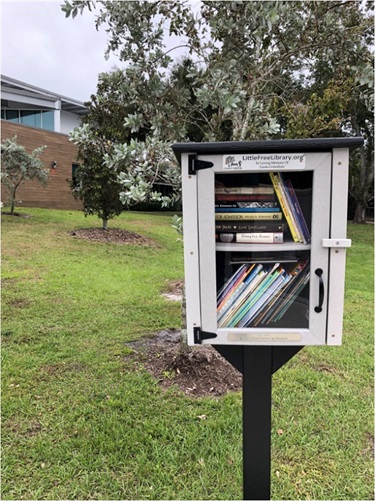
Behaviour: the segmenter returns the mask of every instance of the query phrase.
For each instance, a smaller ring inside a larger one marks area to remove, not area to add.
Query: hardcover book
[[[227,212],[215,213],[215,219],[219,221],[234,220],[282,220],[282,212],[277,212],[273,211],[271,212]]]
[[[258,243],[263,244],[268,244],[283,243],[283,233],[281,232],[276,233],[270,232],[261,233],[257,232],[251,232],[249,233],[221,233],[217,234],[217,240],[227,243],[235,242],[238,243],[250,243],[254,244]]]
[[[255,232],[283,232],[285,229],[285,224],[281,222],[277,221],[270,221],[261,222],[255,221],[242,222],[238,221],[232,221],[222,222],[216,221],[215,227],[217,233],[222,232],[227,232],[231,233],[240,232],[244,233]]]
[[[215,187],[215,193],[220,194],[273,194],[274,192],[272,187],[267,185],[266,186],[262,186],[252,186],[248,187],[244,186],[238,187],[226,187],[222,186],[218,187]]]

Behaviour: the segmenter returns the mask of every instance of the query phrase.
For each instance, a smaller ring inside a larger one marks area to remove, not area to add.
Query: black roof
[[[257,153],[288,152],[293,153],[316,152],[324,152],[331,151],[335,148],[347,148],[354,149],[363,145],[364,139],[361,137],[340,137],[336,138],[321,138],[273,140],[249,141],[208,142],[193,143],[195,142],[179,143],[172,144],[172,148],[178,161],[181,162],[181,153],[208,154],[228,154],[253,153]]]

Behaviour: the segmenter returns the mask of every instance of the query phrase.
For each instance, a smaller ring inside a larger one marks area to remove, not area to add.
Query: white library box
[[[182,168],[185,278],[188,344],[283,346],[327,345],[341,345],[342,331],[346,248],[350,246],[350,240],[346,239],[349,149],[362,145],[363,138],[324,138],[314,139],[211,143],[179,143],[172,146]]]

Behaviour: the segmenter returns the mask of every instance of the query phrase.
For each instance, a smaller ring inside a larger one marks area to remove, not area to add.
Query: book
[[[301,238],[298,234],[292,217],[291,212],[281,186],[281,182],[278,174],[270,172],[269,175],[271,179],[283,213],[287,222],[290,231],[293,239],[296,242],[302,242]]]
[[[260,194],[230,194],[224,193],[226,194],[216,193],[215,196],[215,200],[218,202],[228,202],[232,201],[237,202],[252,202],[256,201],[269,202],[276,201],[276,197],[274,192],[267,194],[264,193]]]
[[[274,211],[270,212],[265,212],[227,212],[215,213],[215,219],[219,221],[232,220],[282,220],[282,211],[278,212]]]
[[[237,277],[235,281],[230,280],[224,287],[221,296],[220,300],[218,302],[217,310],[219,314],[222,311],[227,311],[239,295],[244,287],[246,287],[247,279],[248,276],[254,267],[256,265],[245,265],[244,268],[240,267],[241,273],[235,276]]]
[[[221,186],[219,187],[215,187],[215,193],[220,194],[273,194],[274,192],[272,186],[266,185],[264,186],[259,185],[253,186],[248,187],[244,186],[238,187],[225,187]]]
[[[218,327],[226,326],[233,317],[243,305],[258,285],[263,279],[266,273],[262,265],[259,264],[253,268],[238,293],[234,292],[233,300],[218,316]]]
[[[277,255],[270,255],[263,253],[259,255],[252,253],[237,252],[239,253],[231,253],[231,263],[243,264],[250,263],[273,263],[277,262],[282,263],[296,263],[300,261],[296,256],[284,254],[278,252]]]
[[[283,288],[271,300],[254,319],[253,326],[264,325],[268,325],[271,321],[274,322],[281,319],[287,309],[285,309],[280,315],[280,312],[285,306],[287,304],[291,305],[293,301],[299,294],[306,284],[309,278],[309,265],[307,260],[301,260],[290,271],[290,278]]]
[[[271,243],[269,244],[283,243],[283,232],[276,232],[278,233],[270,232],[261,233],[257,232],[251,232],[247,233],[218,233],[216,236],[217,240],[226,243],[236,242],[237,243],[253,243],[251,244],[259,243],[264,244]]]
[[[251,293],[247,295],[246,300],[242,301],[235,313],[231,317],[227,323],[226,327],[238,327],[240,322],[249,311],[252,306],[257,302],[264,292],[277,277],[276,271],[279,265],[277,262],[273,267],[265,269],[262,265],[261,276],[262,279],[257,282]]]
[[[254,317],[262,308],[273,295],[283,286],[285,282],[288,278],[286,275],[285,270],[278,272],[275,271],[273,275],[273,279],[269,285],[266,289],[260,296],[257,300],[251,307],[238,324],[238,327],[246,327],[250,326],[252,321]]]
[[[235,208],[215,208],[215,212],[217,213],[228,212],[226,213],[247,212],[279,212],[282,210],[278,207],[239,207]]]
[[[283,232],[285,229],[285,224],[281,222],[277,221],[273,221],[252,221],[244,222],[232,221],[222,222],[216,221],[215,227],[217,233],[222,232],[227,232],[231,233],[240,232],[244,233],[253,232]]]
[[[292,305],[298,298],[300,294],[308,283],[310,278],[310,271],[308,270],[305,274],[299,277],[292,291],[287,298],[283,303],[278,309],[273,317],[268,323],[272,320],[272,322],[277,322],[282,318]],[[308,303],[307,299],[302,301],[305,302],[307,311],[308,311]]]
[[[289,192],[291,200],[296,216],[297,221],[300,226],[303,237],[305,241],[304,243],[310,243],[311,241],[310,233],[304,216],[296,194],[293,186],[290,180],[285,180],[285,184]]]
[[[307,301],[299,296],[309,281],[310,273],[308,260],[302,259],[297,262],[283,264],[276,262],[269,264],[260,263],[256,264],[244,264],[234,273],[233,277],[238,276],[239,270],[245,274],[240,284],[236,286],[230,278],[226,287],[230,294],[227,303],[218,308],[218,327],[246,327],[262,325],[267,325],[271,322],[276,322],[281,319],[295,301],[303,302]]]
[[[297,219],[297,217],[291,198],[289,190],[285,183],[284,179],[281,173],[278,173],[279,183],[280,181],[280,187],[284,197],[284,199],[288,208],[291,219],[295,230],[298,237],[299,242],[305,243],[301,229]]]
[[[226,300],[244,279],[248,271],[252,267],[245,265],[241,266],[228,282],[227,281],[219,291],[217,296],[217,300],[218,310],[222,307]]]
[[[219,202],[215,201],[215,208],[220,209],[238,209],[242,208],[246,209],[255,208],[278,208],[278,203],[275,201],[240,201],[234,202],[236,201],[230,202]]]

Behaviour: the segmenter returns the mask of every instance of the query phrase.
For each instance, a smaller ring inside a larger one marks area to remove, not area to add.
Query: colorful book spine
[[[270,172],[269,174],[275,190],[277,196],[283,213],[288,224],[292,237],[295,242],[300,242],[301,240],[298,234],[289,209],[281,187],[280,180],[279,176],[277,174]]]
[[[240,186],[242,187],[215,187],[215,193],[218,194],[258,194],[262,195],[267,194],[273,194],[273,188],[269,186],[256,186],[246,187]]]
[[[234,220],[282,220],[282,212],[278,212],[274,211],[270,212],[266,212],[262,211],[263,212],[227,212],[215,213],[215,219],[219,221]]]
[[[266,208],[268,209],[273,208],[278,208],[278,203],[274,201],[268,202],[270,201],[260,202],[262,201],[253,202],[239,201],[235,202],[218,203],[215,203],[215,208],[218,209],[231,209],[231,210],[244,208],[245,209],[249,209],[253,208],[257,209]]]
[[[217,300],[218,306],[223,299],[234,285],[236,281],[243,272],[248,268],[248,264],[245,264],[240,267],[232,277],[226,282],[223,285],[220,289],[217,294]]]
[[[248,312],[241,320],[238,325],[238,327],[247,327],[251,325],[251,322],[254,317],[259,311],[263,307],[276,291],[280,289],[285,282],[286,278],[284,272],[277,274],[275,273],[276,278],[272,282],[267,289],[259,298],[253,305]]]
[[[278,262],[268,265],[260,264],[242,265],[233,276],[239,278],[239,269],[241,275],[245,270],[245,275],[236,286],[231,278],[226,285],[228,296],[225,303],[222,302],[218,309],[218,326],[231,328],[250,327],[261,325],[267,325],[271,322],[276,322],[281,319],[301,293],[309,281],[310,272],[308,260],[302,260],[298,262],[282,265]]]
[[[239,308],[236,313],[231,319],[228,323],[227,327],[238,327],[239,323],[249,311],[251,308],[258,300],[273,281],[277,278],[277,274],[275,273],[278,263],[270,270],[263,270],[264,275],[263,280],[260,281],[257,286],[252,292],[247,299]]]
[[[295,212],[291,199],[289,191],[286,185],[285,184],[284,179],[281,173],[278,173],[279,183],[280,181],[280,187],[282,191],[287,206],[296,232],[300,243],[306,243],[304,240],[303,235],[298,222],[296,213]]]
[[[285,184],[289,192],[294,211],[295,211],[296,217],[300,226],[305,242],[306,243],[310,243],[311,241],[310,231],[309,230],[304,216],[293,186],[290,180],[285,180]]]
[[[281,208],[277,207],[250,207],[244,208],[246,207],[243,207],[239,208],[216,208],[215,211],[217,213],[221,213],[223,212],[227,213],[246,212],[279,212]]]
[[[250,265],[252,266],[247,266],[245,274],[239,279],[237,284],[231,285],[218,305],[217,310],[219,315],[224,315],[238,298],[242,291],[247,285],[247,280],[255,265]]]
[[[218,311],[223,307],[237,289],[238,289],[240,285],[245,279],[251,270],[254,265],[250,267],[249,265],[245,265],[240,268],[240,273],[234,275],[234,280],[229,281],[224,290],[220,298],[220,302],[218,299]]]
[[[233,242],[238,243],[246,243],[257,244],[255,243],[264,244],[272,244],[283,243],[283,232],[276,232],[278,233],[270,232],[261,233],[255,232],[248,233],[217,233],[217,240],[225,243],[229,243]]]
[[[227,326],[229,322],[238,311],[246,302],[256,288],[266,275],[266,273],[262,265],[258,264],[254,268],[246,279],[244,288],[241,289],[240,293],[236,296],[235,301],[230,304],[226,309],[219,314],[218,319],[218,326],[221,327]]]
[[[274,202],[276,197],[274,193],[248,194],[227,194],[215,193],[215,200],[218,202],[255,202],[259,201],[264,202]]]
[[[229,221],[227,222],[216,222],[215,228],[217,233],[222,232],[236,233],[239,232],[243,233],[256,232],[283,232],[285,229],[285,224],[277,221],[273,221],[259,222],[255,221],[243,222]]]
[[[281,309],[286,297],[288,297],[290,291],[294,286],[294,284],[300,275],[307,265],[307,261],[302,260],[292,267],[288,273],[284,284],[282,289],[278,291],[258,313],[253,320],[253,326],[256,327],[261,323],[267,325],[275,316],[278,309]]]

